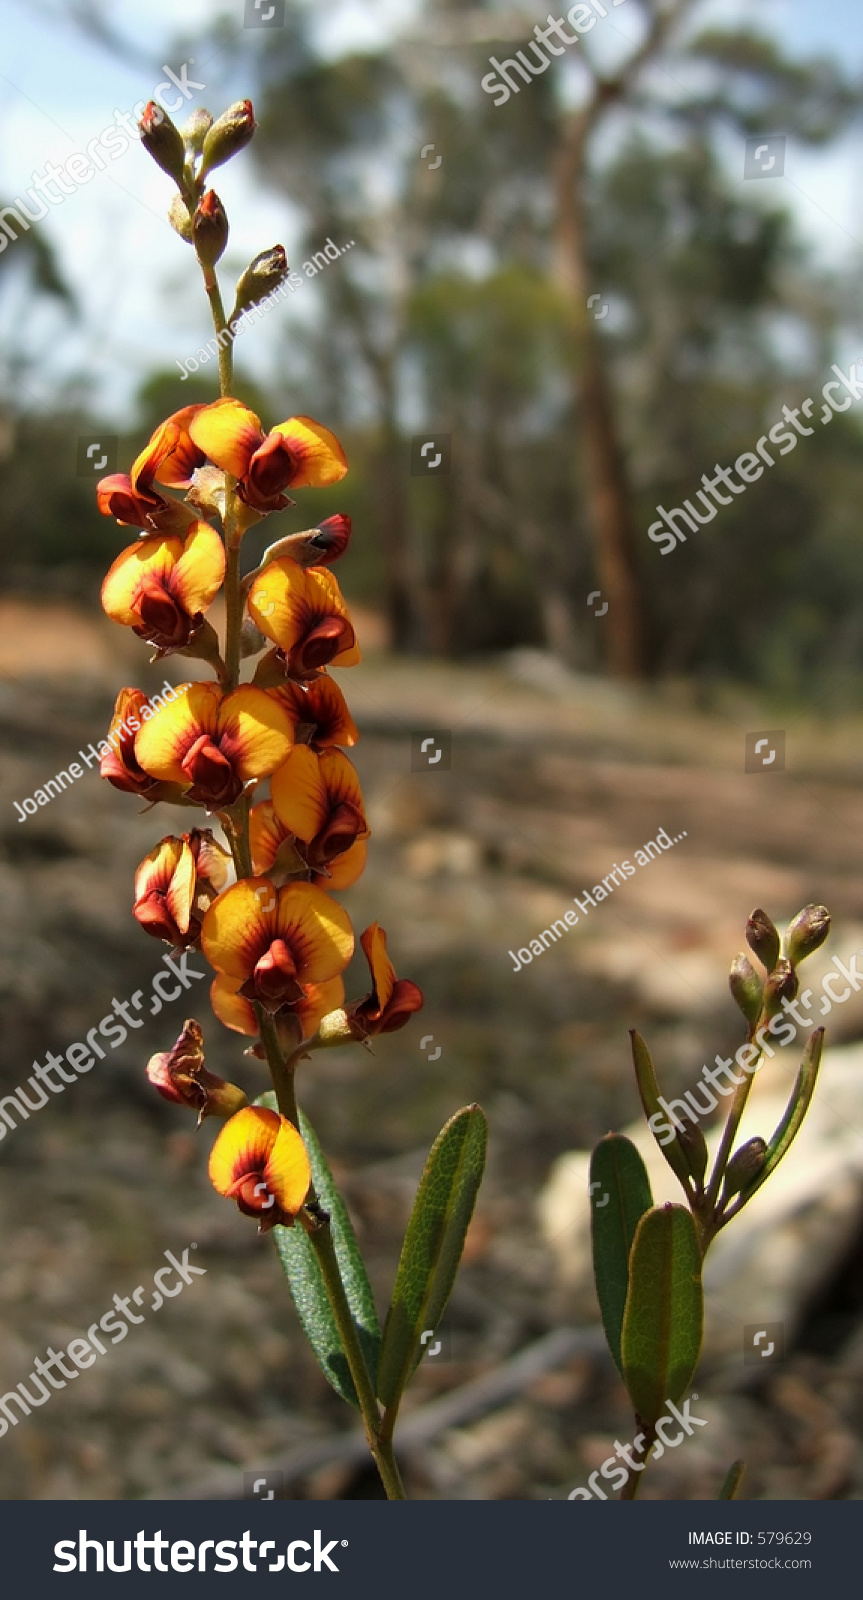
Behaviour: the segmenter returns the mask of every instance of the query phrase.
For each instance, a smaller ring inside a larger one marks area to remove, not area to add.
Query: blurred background
[[[337,574],[355,613],[365,663],[340,678],[363,736],[356,750],[373,832],[367,875],[344,899],[357,927],[383,922],[399,972],[421,983],[427,1007],[409,1030],[302,1070],[301,1095],[343,1182],[383,1309],[423,1155],[446,1115],[477,1098],[491,1117],[491,1162],[439,1355],[423,1362],[411,1397],[417,1437],[406,1458],[412,1495],[477,1498],[564,1497],[628,1432],[626,1400],[595,1339],[579,1150],[636,1117],[626,1029],[645,1032],[669,1094],[743,1039],[724,978],[754,904],[785,921],[808,900],[828,905],[843,958],[863,944],[859,790],[863,725],[863,437],[855,403],[823,421],[821,391],[838,363],[850,394],[862,370],[863,26],[852,0],[763,0],[757,11],[733,0],[615,0],[577,44],[530,52],[537,7],[360,0],[326,9],[290,0],[101,5],[0,2],[6,49],[0,94],[0,427],[0,684],[2,1093],[154,977],[163,953],[129,917],[133,869],[173,819],[145,814],[90,772],[23,824],[14,808],[103,734],[119,686],[183,678],[99,613],[98,584],[126,534],[95,511],[94,481],[128,464],[164,415],[219,391],[195,260],[164,220],[172,186],[136,144],[40,215],[27,189],[187,66],[189,111],[251,97],[260,126],[251,147],[215,177],[233,229],[221,269],[230,284],[257,251],[283,242],[300,286],[236,340],[237,390],[271,424],[296,412],[316,416],[342,438],[352,470],[335,491],[311,492],[247,537],[249,568],[267,543],[339,509],[354,517],[354,541]],[[0,1442],[0,1495],[35,1499],[242,1493],[242,1473],[282,1462],[291,1497],[373,1496],[374,1480],[332,1437],[348,1424],[299,1334],[272,1250],[206,1183],[209,1142],[149,1092],[141,1073],[148,1054],[171,1044],[186,1015],[180,1000],[0,1144],[0,1379],[16,1385],[49,1343],[64,1344],[194,1239],[207,1274]],[[859,1498],[863,1489],[863,994],[834,1009],[820,1115],[772,1209],[755,1201],[711,1291],[711,1327],[699,1389],[711,1426],[653,1471],[644,1496],[712,1498],[733,1456],[747,1457],[752,1498]],[[798,418],[797,445],[668,553],[647,531],[768,434],[785,409]],[[662,829],[678,842],[519,973],[510,956]],[[255,1065],[195,998],[210,1065],[255,1089]],[[538,72],[498,104],[481,79],[521,50]],[[745,1360],[745,1329],[759,1318],[784,1332],[767,1367]],[[451,735],[451,765],[412,765],[412,735]],[[746,770],[747,735],[767,734],[778,755],[770,770]],[[780,172],[752,167],[765,139]],[[763,1104],[794,1074],[779,1062]]]

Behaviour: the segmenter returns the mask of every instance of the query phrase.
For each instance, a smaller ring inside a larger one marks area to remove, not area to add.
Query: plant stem
[[[627,1479],[620,1494],[620,1500],[633,1500],[637,1497],[643,1475],[648,1463],[649,1455],[656,1438],[656,1428],[644,1426],[636,1416],[636,1424],[640,1434],[643,1434],[644,1440],[641,1453],[646,1457],[641,1467],[629,1467]]]
[[[226,679],[225,687],[228,692],[236,688],[239,682],[241,633],[244,603],[240,580],[240,544],[228,539],[226,525],[226,566],[224,587],[226,611],[225,659]]]
[[[204,264],[199,258],[205,287],[210,303],[214,327],[217,337],[220,384],[220,393],[223,398],[230,394],[233,377],[233,338],[222,339],[217,336],[227,332],[228,326],[215,269]]]
[[[708,1187],[705,1196],[706,1223],[709,1229],[727,1163],[747,1101],[751,1089],[756,1063],[744,1074],[744,1081],[737,1086],[728,1117],[722,1136]],[[713,1235],[710,1230],[704,1242],[705,1249]]]

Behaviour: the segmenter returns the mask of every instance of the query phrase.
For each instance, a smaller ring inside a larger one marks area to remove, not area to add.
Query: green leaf
[[[272,1231],[278,1254],[287,1278],[302,1327],[327,1380],[344,1399],[358,1407],[358,1399],[314,1247],[301,1224],[290,1228],[276,1226]],[[305,1115],[300,1111],[300,1129],[309,1157],[315,1190],[322,1209],[329,1213],[331,1234],[345,1290],[369,1371],[374,1384],[380,1347],[380,1331],[374,1299],[350,1219],[315,1134]],[[277,1109],[275,1096],[268,1092],[255,1103]]]
[[[666,1161],[689,1195],[691,1191],[689,1180],[689,1163],[676,1137],[664,1142],[660,1137],[660,1132],[674,1126],[660,1103],[658,1084],[653,1063],[646,1043],[636,1030],[630,1030],[631,1045],[637,1085],[648,1125]],[[656,1130],[652,1125],[653,1120],[658,1117],[663,1125],[662,1130]]]
[[[594,1273],[603,1324],[611,1353],[619,1371],[623,1374],[620,1350],[621,1331],[629,1279],[629,1257],[638,1222],[643,1214],[654,1205],[645,1165],[635,1145],[623,1135],[609,1134],[598,1143],[591,1157],[589,1186]]]
[[[658,1420],[667,1401],[676,1402],[683,1394],[694,1373],[701,1347],[703,1319],[703,1294],[701,1280],[701,1256],[692,1216],[686,1207],[670,1204],[648,1211],[638,1224],[630,1257],[629,1286],[623,1320],[621,1352],[625,1383],[640,1421],[651,1426]]]
[[[745,1472],[745,1463],[739,1459],[732,1463],[717,1497],[720,1500],[733,1500],[737,1498]]]
[[[436,1328],[452,1290],[485,1164],[487,1133],[486,1118],[478,1105],[471,1105],[459,1111],[446,1123],[431,1148],[404,1239],[391,1303],[385,1325],[378,1369],[377,1395],[386,1406],[395,1407],[422,1354],[421,1334]]]
[[[743,1193],[740,1203],[735,1209],[740,1209],[766,1180],[788,1151],[804,1120],[813,1096],[820,1067],[825,1029],[821,1027],[815,1030],[808,1039],[793,1091],[790,1097],[784,1114],[768,1144],[764,1162],[755,1179]]]

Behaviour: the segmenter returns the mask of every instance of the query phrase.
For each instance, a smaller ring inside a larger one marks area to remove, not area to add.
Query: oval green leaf
[[[334,1389],[349,1403],[360,1406],[315,1251],[305,1230],[298,1224],[291,1228],[275,1227],[272,1232],[282,1267],[287,1277],[300,1322],[324,1374]],[[350,1219],[309,1119],[300,1111],[300,1129],[309,1157],[315,1189],[320,1206],[329,1213],[331,1234],[347,1298],[373,1384],[381,1343],[378,1319],[370,1284]],[[274,1094],[267,1093],[256,1102],[277,1109]]]
[[[624,1380],[640,1422],[653,1426],[668,1401],[676,1402],[683,1394],[695,1371],[701,1348],[703,1321],[703,1293],[701,1279],[701,1257],[695,1227],[688,1208],[670,1204],[648,1211],[638,1224],[629,1261],[629,1284],[622,1326],[621,1353]]]
[[[594,1274],[604,1329],[613,1358],[622,1376],[621,1333],[629,1279],[629,1257],[637,1226],[643,1214],[654,1205],[646,1168],[636,1146],[624,1135],[608,1134],[596,1145],[591,1158],[589,1187]]]
[[[448,1121],[433,1144],[421,1180],[403,1244],[390,1308],[386,1319],[378,1369],[377,1394],[386,1407],[397,1407],[404,1389],[422,1354],[422,1335],[436,1328],[451,1293],[484,1169],[487,1141],[487,1123],[480,1106],[472,1105],[459,1111]]]

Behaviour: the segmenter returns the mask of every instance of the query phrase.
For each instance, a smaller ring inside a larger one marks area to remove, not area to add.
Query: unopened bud
[[[203,108],[197,108],[179,130],[183,139],[188,152],[196,156],[201,153],[205,138],[213,123],[213,118],[210,112]]]
[[[793,1000],[798,993],[799,985],[795,972],[789,961],[783,957],[777,963],[765,982],[763,994],[762,1017],[765,1022],[771,1019],[781,1010],[783,1000]]]
[[[214,266],[224,252],[228,241],[229,229],[227,217],[218,195],[212,190],[207,190],[199,202],[192,221],[192,232],[196,251],[200,261],[206,266]]]
[[[746,925],[745,935],[748,944],[769,973],[773,971],[780,954],[780,939],[777,929],[766,912],[756,908],[750,916]]]
[[[726,1169],[723,1188],[723,1198],[729,1198],[747,1188],[764,1166],[767,1149],[765,1141],[760,1137],[754,1137],[741,1146],[732,1157]]]
[[[796,965],[816,950],[826,939],[830,930],[830,914],[824,906],[808,905],[795,916],[787,929],[785,943],[787,956],[792,965]]]
[[[205,136],[202,148],[202,176],[229,160],[243,148],[252,138],[256,127],[251,100],[244,100],[235,103],[213,122]]]
[[[734,959],[729,972],[729,985],[733,998],[749,1024],[756,1022],[761,1012],[763,991],[762,983],[745,953],[739,953]]]
[[[184,180],[186,153],[182,137],[167,113],[152,100],[145,107],[139,123],[141,143],[161,169],[182,187]]]
[[[355,1028],[344,1009],[340,1008],[328,1014],[320,1021],[316,1041],[322,1047],[336,1046],[363,1038],[362,1033]]]
[[[257,304],[280,285],[288,274],[288,265],[284,247],[277,245],[255,257],[242,274],[237,284],[235,304],[231,316],[231,322]]]
[[[187,205],[180,194],[174,194],[168,213],[168,218],[171,225],[181,238],[191,244],[193,240],[192,221]]]
[[[685,1122],[682,1127],[677,1128],[676,1138],[685,1160],[687,1168],[699,1190],[702,1186],[708,1160],[708,1151],[704,1136],[697,1124]]]

